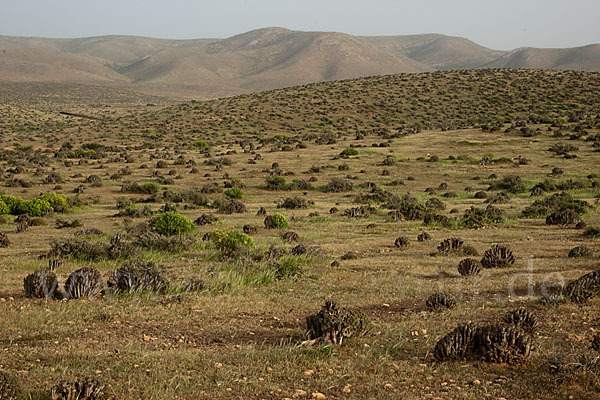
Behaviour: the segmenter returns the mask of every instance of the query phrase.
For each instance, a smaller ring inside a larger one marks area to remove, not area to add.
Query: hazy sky
[[[0,0],[0,34],[18,36],[77,37],[110,34],[122,34],[169,38],[223,38],[257,28],[277,26],[301,30],[336,31],[359,35],[395,35],[425,33],[439,33],[466,37],[488,47],[505,50],[523,46],[546,47],[569,47],[600,42],[600,0],[335,0],[66,0]]]

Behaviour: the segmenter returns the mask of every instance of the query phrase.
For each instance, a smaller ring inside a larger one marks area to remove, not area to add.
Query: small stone
[[[304,370],[304,375],[306,376],[310,376],[314,374],[314,370],[306,370],[305,372]]]
[[[473,384],[477,386],[481,385],[481,381],[477,379],[473,381]]]
[[[393,388],[393,386],[391,384],[387,383],[384,385],[384,389],[388,390],[392,390]]]
[[[351,391],[351,385],[347,385],[343,388],[342,392],[345,393],[350,393]]]
[[[293,398],[297,398],[306,396],[307,394],[307,392],[301,389],[295,389],[293,394]]]
[[[317,400],[325,400],[327,397],[322,393],[318,392],[314,392],[313,394],[312,392],[312,399]]]
[[[219,362],[220,363],[217,363],[215,364],[215,368],[219,369],[223,367],[223,364]]]

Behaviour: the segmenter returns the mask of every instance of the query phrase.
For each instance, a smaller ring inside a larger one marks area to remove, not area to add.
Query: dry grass
[[[546,308],[538,304],[543,280],[573,279],[598,267],[598,258],[567,258],[570,248],[584,244],[600,254],[598,239],[584,239],[581,230],[546,225],[543,219],[519,219],[522,209],[533,201],[528,191],[512,195],[509,203],[496,205],[507,213],[506,223],[477,230],[423,226],[421,221],[390,222],[385,208],[365,219],[341,217],[343,210],[356,206],[355,195],[370,192],[359,184],[369,181],[400,196],[408,192],[422,201],[434,196],[446,202],[445,216],[459,216],[472,206],[485,206],[484,200],[473,199],[474,192],[487,189],[489,174],[521,176],[528,189],[546,178],[554,166],[566,172],[555,181],[571,179],[586,182],[586,187],[569,193],[594,205],[599,192],[585,176],[597,172],[600,156],[590,141],[576,140],[578,158],[567,160],[547,151],[550,146],[568,139],[554,138],[547,125],[529,124],[543,129],[541,134],[529,139],[518,133],[483,133],[479,128],[424,132],[391,139],[387,148],[371,146],[388,140],[369,132],[359,140],[350,129],[330,144],[304,140],[307,148],[270,152],[271,143],[259,148],[266,135],[246,135],[263,158],[248,165],[254,154],[234,143],[235,135],[202,136],[206,125],[196,125],[197,113],[186,108],[165,110],[157,118],[168,115],[182,127],[182,134],[168,128],[155,146],[144,149],[125,136],[134,120],[149,126],[150,115],[116,120],[103,126],[88,120],[66,128],[59,143],[70,141],[75,149],[100,137],[109,145],[130,144],[128,164],[115,152],[84,165],[65,167],[63,158],[50,158],[41,175],[35,175],[36,163],[23,156],[25,171],[14,176],[37,183],[33,188],[6,187],[2,192],[28,198],[53,190],[72,195],[75,187],[86,186],[81,198],[88,206],[73,209],[66,219],[79,219],[86,228],[97,227],[108,235],[123,230],[125,218],[115,216],[117,198],[145,199],[150,196],[120,192],[121,181],[156,182],[153,172],[158,158],[169,164],[159,174],[177,179],[163,187],[175,191],[208,183],[218,183],[221,192],[227,175],[242,180],[246,214],[218,214],[219,223],[196,228],[198,238],[211,229],[250,224],[260,228],[253,238],[261,249],[273,244],[292,248],[278,237],[284,230],[263,229],[263,216],[254,216],[259,207],[284,214],[305,245],[320,247],[320,255],[305,262],[300,278],[276,280],[242,268],[240,264],[220,260],[211,244],[201,243],[179,254],[143,251],[139,257],[165,265],[172,281],[181,286],[190,276],[204,280],[206,288],[198,293],[181,293],[177,288],[164,294],[110,295],[93,300],[47,301],[25,298],[22,286],[24,276],[46,265],[38,256],[47,252],[52,238],[71,237],[76,228],[54,229],[54,220],[62,215],[44,217],[48,226],[34,226],[19,234],[10,218],[0,228],[13,244],[1,250],[0,368],[15,371],[32,398],[40,398],[56,381],[96,375],[110,386],[107,392],[120,398],[293,398],[296,389],[323,393],[329,398],[364,399],[485,398],[594,399],[600,387],[596,374],[578,371],[557,381],[548,371],[547,358],[559,355],[574,358],[590,351],[591,339],[600,328],[599,299],[582,306],[569,304]],[[518,367],[475,362],[434,363],[432,353],[435,342],[462,321],[485,323],[499,320],[507,311],[522,306],[537,313],[541,325],[534,338],[535,350],[528,364]],[[374,326],[369,336],[350,339],[340,347],[298,345],[304,338],[304,317],[317,311],[327,298],[335,298],[340,305],[364,311]],[[439,241],[458,236],[482,253],[496,243],[510,246],[518,261],[509,268],[483,271],[478,277],[461,278],[456,268],[463,256],[436,256]],[[334,177],[358,176],[351,192],[329,193],[320,190],[266,191],[265,179],[275,161],[283,171],[294,171],[286,180],[318,178],[313,186],[324,186]],[[426,312],[425,298],[436,292],[446,291],[458,299],[458,307],[441,313]],[[68,259],[57,273],[62,276],[87,265],[106,273],[119,267],[120,261],[86,262]],[[212,159],[226,157],[232,162],[218,170],[202,163],[208,156],[188,145],[204,136],[210,142]],[[307,209],[279,210],[276,204],[291,196],[304,196],[315,204]],[[47,147],[54,132],[18,138],[25,144]],[[530,163],[497,162],[485,167],[476,162],[489,152],[495,159],[525,157]],[[57,190],[54,184],[39,184],[52,169],[66,179]],[[185,209],[179,203],[178,210],[191,219],[216,210],[205,208]],[[357,146],[358,156],[343,161],[335,157],[348,146]],[[179,154],[196,162],[198,173],[190,174],[191,165],[174,165]],[[600,225],[596,208],[583,217],[590,227]],[[393,241],[400,235],[412,239],[408,247],[397,250]],[[227,106],[244,114],[247,97]],[[222,107],[229,99],[199,105],[199,110]],[[100,188],[84,182],[92,173],[102,177]],[[437,188],[443,182],[449,186],[432,196],[423,192],[430,187]],[[433,240],[417,243],[416,236],[425,229]],[[530,271],[535,298],[526,298],[528,281]],[[399,160],[389,167],[380,165],[388,154]],[[129,167],[131,175],[110,179],[123,167]],[[349,251],[357,251],[358,259],[340,260]],[[2,147],[14,147],[11,137],[2,137]],[[369,125],[369,117],[357,112],[360,124]],[[539,78],[552,87],[552,73]],[[404,180],[404,186],[384,186],[395,180]],[[318,172],[309,172],[311,166],[329,166]],[[589,138],[598,133],[598,125],[589,129]],[[428,162],[428,155],[438,155],[441,161]],[[229,123],[223,123],[223,133],[232,133]],[[329,215],[331,207],[339,208],[340,214]],[[347,164],[350,170],[338,171],[339,164]],[[458,197],[442,197],[453,190]],[[162,201],[149,205],[157,211]],[[222,194],[207,194],[211,201]],[[206,120],[221,113],[204,114]],[[592,104],[585,110],[598,113]],[[3,170],[15,166],[4,162]],[[328,265],[338,259],[338,267]]]

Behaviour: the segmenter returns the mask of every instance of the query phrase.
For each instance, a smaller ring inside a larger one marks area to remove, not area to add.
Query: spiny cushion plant
[[[570,258],[589,257],[593,257],[593,252],[589,247],[585,246],[578,246],[573,248],[569,251],[568,256]]]
[[[410,243],[409,239],[405,236],[399,236],[394,242],[395,247],[399,248],[403,248],[407,247]]]
[[[0,370],[0,399],[5,400],[20,400],[22,395],[20,386],[18,381],[14,375],[6,371]]]
[[[515,258],[511,250],[507,246],[495,245],[491,249],[486,250],[481,260],[481,263],[484,268],[500,268],[507,267],[514,264]]]
[[[478,275],[481,271],[482,267],[480,261],[471,258],[467,258],[460,261],[458,265],[458,271],[461,276],[474,276]]]
[[[291,243],[292,242],[298,242],[300,238],[298,234],[297,233],[292,231],[287,231],[289,232],[284,232],[281,236],[281,237],[283,241]]]
[[[82,268],[70,274],[64,286],[65,294],[68,299],[76,299],[90,297],[95,297],[101,294],[102,291],[105,290],[106,285],[104,279],[98,270],[91,268]]]
[[[428,241],[431,240],[431,236],[430,234],[426,232],[422,232],[417,236],[417,240],[420,242]]]
[[[250,251],[256,247],[251,236],[233,229],[229,229],[227,230],[216,230],[210,233],[210,239],[224,257],[231,257],[241,254],[239,253]]]
[[[426,301],[426,305],[429,311],[435,311],[440,310],[444,309],[449,309],[454,308],[456,304],[456,300],[451,296],[445,293],[435,293],[429,297]]]
[[[37,271],[27,276],[24,280],[24,289],[27,297],[49,299],[55,297],[57,293],[58,282],[56,276],[53,272],[41,270],[43,271]]]
[[[455,255],[453,254],[471,255],[472,256],[477,255],[477,250],[470,246],[466,246],[463,240],[459,238],[448,238],[441,241],[437,248],[439,254],[446,255]]]
[[[7,236],[7,235],[1,232],[0,233],[0,248],[4,248],[9,246],[10,245],[10,241]]]
[[[133,260],[124,263],[122,267],[113,272],[108,284],[121,292],[148,291],[152,291],[157,292],[165,290],[168,285],[168,281],[164,275],[164,268],[151,261]]]
[[[49,395],[51,400],[103,400],[107,398],[104,392],[105,385],[94,378],[89,378],[74,382],[67,382],[63,381],[51,388]]]
[[[460,325],[437,342],[434,351],[434,356],[437,361],[444,361],[460,359],[471,357],[477,348],[478,341],[478,337],[480,330],[477,325],[470,323],[465,323]]]
[[[507,323],[515,326],[520,328],[529,333],[533,333],[538,327],[538,322],[537,317],[533,313],[522,308],[508,312],[504,317],[503,321]]]
[[[486,361],[498,363],[517,364],[521,364],[527,361],[531,355],[532,345],[531,337],[523,330],[515,326],[499,324],[501,325],[494,325],[482,328],[478,340],[479,351],[481,351],[482,357]]]
[[[195,229],[194,223],[186,217],[173,211],[163,213],[156,217],[151,221],[151,225],[156,232],[164,236],[183,235],[188,234]]]
[[[366,316],[359,312],[340,307],[333,301],[327,300],[325,304],[317,314],[311,315],[306,318],[307,330],[306,336],[310,340],[318,340],[327,341],[336,345],[341,345],[344,340],[350,337],[362,334],[367,330],[368,322]]]
[[[600,334],[596,334],[593,339],[592,342],[592,348],[596,351],[600,352]]]
[[[572,301],[578,303],[584,302],[588,300],[600,291],[600,270],[597,270],[584,275],[579,278],[569,282],[563,291],[563,294]]]

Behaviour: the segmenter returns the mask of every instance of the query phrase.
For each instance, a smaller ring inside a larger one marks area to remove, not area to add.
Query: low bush
[[[264,221],[265,228],[270,229],[275,229],[286,228],[290,225],[289,224],[285,216],[276,213],[276,214],[271,215],[266,217]]]
[[[186,217],[173,211],[169,211],[161,214],[153,219],[150,223],[153,229],[160,234],[169,237],[175,235],[185,235],[191,233],[195,228],[194,223]]]
[[[226,196],[233,199],[241,199],[243,196],[243,192],[240,188],[234,187],[226,189],[223,193]]]
[[[233,229],[227,230],[215,230],[210,235],[210,239],[224,257],[231,257],[239,255],[243,252],[247,252],[255,248],[254,242],[251,236]]]

